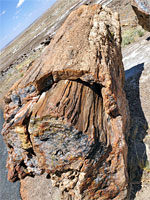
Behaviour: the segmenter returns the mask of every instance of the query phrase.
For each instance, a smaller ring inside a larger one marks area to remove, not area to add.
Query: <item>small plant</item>
[[[25,76],[24,75],[23,72],[20,76],[21,77]]]
[[[150,165],[149,161],[146,161],[146,163],[143,169],[148,172],[150,172]]]
[[[8,77],[12,77],[13,74],[9,73],[8,76]]]
[[[127,30],[123,32],[122,37],[122,47],[126,47],[125,46],[130,44],[136,41],[136,39],[138,39],[140,37],[144,36],[145,32],[143,30],[139,29],[132,29],[134,28]]]
[[[130,44],[134,42],[134,38],[129,36],[125,36],[122,41],[122,45],[123,47]]]
[[[145,36],[144,35],[144,31],[143,31],[139,29],[138,31],[137,29],[137,33],[139,37]]]
[[[135,33],[134,30],[130,29],[131,30],[127,30],[123,33],[122,38],[122,45],[123,47],[132,43],[135,41],[134,38]]]

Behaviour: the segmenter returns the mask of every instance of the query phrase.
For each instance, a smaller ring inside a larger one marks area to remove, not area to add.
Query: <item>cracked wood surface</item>
[[[115,198],[116,200],[125,199],[128,194],[127,153],[126,139],[128,135],[129,127],[129,115],[128,106],[123,89],[124,81],[124,71],[122,61],[120,42],[121,42],[119,17],[116,13],[112,13],[110,9],[98,5],[84,6],[71,13],[41,57],[32,65],[23,78],[18,81],[11,89],[5,99],[5,122],[2,133],[8,147],[9,155],[7,164],[9,180],[13,181],[23,178],[28,175],[38,175],[46,172],[51,178],[53,185],[58,187],[61,192],[61,198],[65,200],[71,198],[75,200],[84,199],[98,199],[102,200]]]

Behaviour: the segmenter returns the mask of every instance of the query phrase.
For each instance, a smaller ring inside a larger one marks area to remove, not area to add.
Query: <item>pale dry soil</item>
[[[57,200],[61,200],[60,197],[60,193],[58,189],[59,188],[52,187],[52,184],[49,179],[46,178],[46,174],[41,175],[43,176],[37,176],[33,178],[30,177],[26,177],[24,181],[23,179],[21,182],[21,188],[20,190],[22,199],[25,200]]]

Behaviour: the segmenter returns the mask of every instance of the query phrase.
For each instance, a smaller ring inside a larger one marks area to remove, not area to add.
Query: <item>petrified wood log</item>
[[[3,135],[7,145],[9,154],[7,163],[9,180],[14,181],[29,175],[41,174],[45,172],[50,175],[53,185],[58,186],[62,193],[62,199],[87,200],[125,199],[127,196],[128,181],[127,168],[127,147],[125,138],[128,136],[129,126],[129,115],[128,106],[123,88],[124,82],[124,71],[122,62],[121,47],[120,25],[118,15],[112,12],[107,8],[103,8],[99,5],[85,6],[73,11],[59,30],[41,57],[29,69],[22,79],[15,84],[5,98],[5,123],[3,129]]]
[[[133,8],[133,9],[135,12],[139,21],[139,23],[145,30],[150,31],[150,1],[148,0],[131,0],[131,4]]]

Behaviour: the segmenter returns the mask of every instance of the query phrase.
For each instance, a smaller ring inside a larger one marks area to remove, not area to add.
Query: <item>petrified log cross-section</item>
[[[129,116],[127,103],[123,89],[124,75],[120,45],[121,41],[119,20],[117,14],[111,12],[108,8],[103,8],[99,5],[93,5],[91,6],[83,6],[71,13],[41,57],[30,68],[21,80],[16,83],[5,98],[5,123],[3,129],[4,138],[8,147],[9,154],[7,163],[9,180],[14,181],[27,175],[35,175],[45,172],[49,174],[54,185],[58,187],[62,193],[62,199],[86,200],[125,199],[127,195],[128,178],[127,173],[127,148],[125,137],[127,137],[129,128]]]

